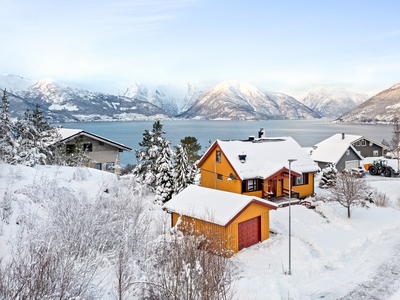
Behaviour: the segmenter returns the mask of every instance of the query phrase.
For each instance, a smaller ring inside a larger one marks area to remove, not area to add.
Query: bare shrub
[[[173,228],[171,232],[167,232],[155,243],[152,253],[152,263],[155,267],[151,281],[146,286],[149,295],[157,299],[203,299],[207,300],[216,299],[231,299],[234,279],[236,267],[232,260],[223,255],[215,254],[221,250],[217,250],[213,240],[204,235],[186,230],[182,232]]]
[[[368,200],[369,200],[374,203],[375,203],[376,206],[381,207],[388,207],[389,205],[389,198],[385,193],[381,192],[376,189],[372,189],[370,193],[368,195]]]
[[[65,250],[54,246],[46,241],[37,241],[32,239],[27,242],[20,241],[20,243],[13,253],[12,260],[4,265],[0,265],[0,293],[1,299],[60,299],[83,298],[92,298],[96,296],[95,287],[92,280],[96,272],[96,265],[90,261],[85,259],[78,259],[69,255]]]
[[[12,202],[16,200],[16,198],[12,192],[8,187],[4,194],[3,199],[0,200],[0,221],[4,221],[7,224],[9,224],[10,218],[13,211]]]
[[[336,181],[336,185],[331,188],[330,189],[333,197],[328,200],[331,201],[336,202],[343,206],[347,208],[348,218],[352,215],[350,211],[351,207],[364,204],[365,200],[365,195],[367,190],[367,186],[364,180],[357,177],[348,172],[343,172],[338,174]]]

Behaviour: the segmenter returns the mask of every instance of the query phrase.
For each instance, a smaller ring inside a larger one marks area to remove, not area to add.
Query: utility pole
[[[292,271],[291,273],[291,196],[292,192],[291,187],[292,187],[291,168],[291,163],[295,161],[297,161],[297,159],[288,159],[289,165],[289,268],[288,275],[291,275]]]

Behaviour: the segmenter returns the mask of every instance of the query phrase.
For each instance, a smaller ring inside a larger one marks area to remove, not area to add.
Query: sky
[[[34,0],[0,0],[0,74],[21,75],[34,80],[50,78],[92,90],[108,92],[123,88],[136,81],[149,85],[169,84],[180,85],[190,82],[198,86],[213,86],[225,80],[234,79],[247,82],[262,89],[289,94],[300,100],[308,91],[321,87],[343,87],[352,91],[367,93],[370,97],[400,81],[400,1],[326,1],[212,0]]]

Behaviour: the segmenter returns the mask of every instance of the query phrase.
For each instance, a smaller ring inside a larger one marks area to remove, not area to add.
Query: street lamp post
[[[297,159],[288,159],[289,165],[289,269],[288,274],[291,275],[291,187],[292,183],[291,172],[291,163],[295,161],[297,161]]]

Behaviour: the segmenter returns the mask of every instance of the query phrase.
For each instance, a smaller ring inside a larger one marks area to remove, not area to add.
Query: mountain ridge
[[[337,118],[364,102],[369,98],[368,95],[360,93],[356,93],[343,88],[334,88],[322,87],[311,91],[303,98],[299,101],[315,111],[320,114],[324,117],[333,118]]]
[[[248,83],[235,80],[227,80],[217,85],[208,92],[188,110],[179,116],[185,118],[191,118],[215,120],[220,119],[243,120],[278,119],[291,119],[314,118],[319,118],[319,115],[292,97],[283,93],[265,92]]]
[[[382,91],[369,99],[360,105],[336,119],[337,122],[360,123],[375,123],[388,124],[392,122],[394,118],[399,117],[400,113],[400,83],[398,83]]]

